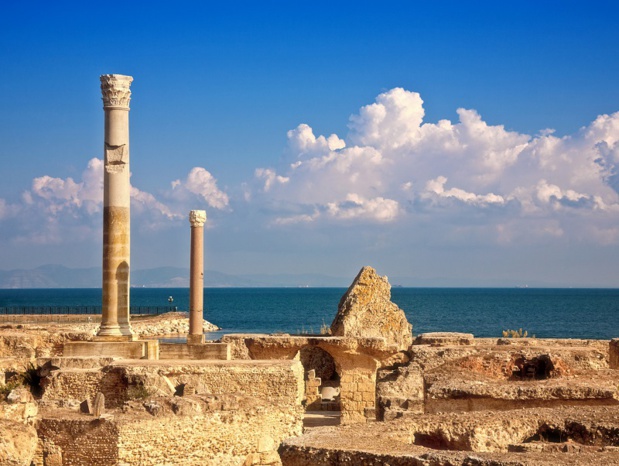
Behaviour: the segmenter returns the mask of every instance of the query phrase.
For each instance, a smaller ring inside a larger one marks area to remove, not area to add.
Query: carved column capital
[[[104,108],[129,110],[129,104],[131,97],[131,93],[130,86],[134,77],[116,74],[100,75],[102,98],[104,104]]]
[[[207,218],[206,213],[204,210],[193,210],[189,212],[189,221],[191,225],[191,227],[202,227],[206,221]]]

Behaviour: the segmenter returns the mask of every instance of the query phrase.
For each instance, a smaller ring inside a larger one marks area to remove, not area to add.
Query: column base
[[[133,334],[128,335],[97,335],[93,337],[93,341],[98,342],[118,342],[137,341],[138,339],[137,335]]]
[[[204,334],[188,334],[187,337],[187,344],[190,345],[201,345],[205,343],[205,338]]]

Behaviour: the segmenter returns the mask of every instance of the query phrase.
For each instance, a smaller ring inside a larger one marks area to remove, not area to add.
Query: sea
[[[392,299],[406,314],[415,334],[442,331],[471,333],[478,337],[500,337],[504,329],[522,330],[539,338],[568,338],[607,339],[619,337],[619,289],[552,289],[530,288],[403,288],[393,287]],[[223,333],[263,333],[318,334],[332,322],[345,288],[205,288],[204,295],[204,318],[220,327],[221,331],[208,334],[208,339],[215,339]],[[101,289],[0,289],[0,308],[15,306],[101,306]],[[131,288],[131,306],[166,306],[171,304],[181,310],[188,310],[189,290],[185,288]]]

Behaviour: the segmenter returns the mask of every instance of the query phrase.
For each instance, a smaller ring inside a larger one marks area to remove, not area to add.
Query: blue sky
[[[77,267],[99,265],[101,252],[100,160],[102,156],[103,121],[98,76],[107,73],[132,74],[131,163],[134,197],[132,224],[132,268],[188,265],[188,210],[202,208],[208,211],[206,268],[231,273],[321,273],[352,278],[362,265],[373,265],[383,274],[455,283],[471,279],[478,285],[535,283],[618,286],[619,191],[619,41],[616,31],[619,9],[614,2],[272,2],[180,2],[89,4],[82,2],[11,2],[0,16],[0,93],[0,168],[5,180],[0,185],[0,269],[27,268],[52,262]]]

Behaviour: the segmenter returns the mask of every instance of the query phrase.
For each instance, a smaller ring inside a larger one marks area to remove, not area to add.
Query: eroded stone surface
[[[36,450],[38,441],[36,430],[31,426],[23,423],[6,419],[0,419],[0,464],[4,466],[30,466]]]
[[[377,392],[376,394],[378,406],[377,419],[388,421],[407,414],[424,412],[424,382],[423,373],[418,365],[412,364],[405,366],[396,368],[395,370],[379,370],[377,378]]]
[[[616,447],[619,443],[619,408],[566,408],[562,409],[517,410],[499,413],[492,412],[422,415],[389,422],[333,428],[327,427],[312,430],[298,438],[286,440],[279,449],[284,466],[353,464],[376,465],[534,465],[619,464],[619,452]],[[522,448],[518,449],[515,445],[538,445],[540,441],[580,445],[585,448]]]
[[[398,306],[391,301],[391,287],[386,277],[380,277],[372,267],[363,267],[340,301],[337,314],[331,326],[331,333],[335,336],[364,337],[380,337],[385,338],[388,344],[392,344],[403,350],[409,347],[412,342],[412,325],[408,322],[404,313]]]

